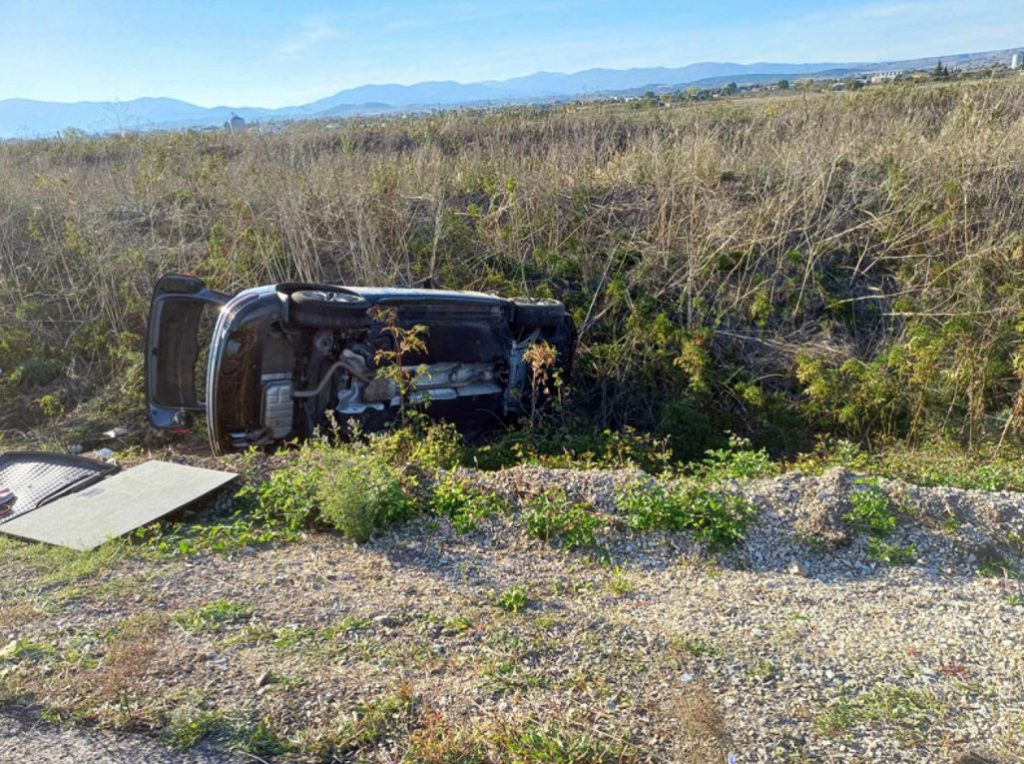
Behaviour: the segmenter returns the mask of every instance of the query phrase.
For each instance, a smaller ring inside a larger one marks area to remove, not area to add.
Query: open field
[[[0,448],[111,445],[124,465],[153,456],[241,471],[246,490],[84,555],[0,538],[0,762],[31,755],[168,761],[569,762],[884,762],[1017,763],[1024,748],[1024,588],[1024,472],[1019,431],[1024,410],[1024,79],[1011,79],[656,107],[639,103],[443,114],[415,119],[296,125],[278,133],[153,134],[0,144]],[[141,346],[151,285],[166,270],[194,271],[222,290],[293,279],[405,285],[427,279],[446,286],[559,297],[571,308],[581,332],[572,384],[529,425],[472,445],[421,421],[356,444],[314,443],[277,456],[206,457],[201,436],[155,436],[143,424]],[[128,433],[110,442],[98,434],[119,425]]]
[[[280,278],[406,285],[427,278],[447,286],[557,296],[569,304],[582,330],[574,396],[590,427],[632,425],[672,437],[677,457],[693,458],[732,429],[780,453],[806,448],[823,431],[865,440],[949,438],[966,444],[1016,440],[1021,410],[1019,367],[1024,157],[1024,80],[874,87],[861,92],[659,107],[626,104],[452,113],[416,119],[297,125],[275,134],[152,134],[0,143],[0,362],[3,430],[9,440],[86,439],[96,430],[138,419],[141,339],[151,285],[162,271],[193,271],[226,291]]]

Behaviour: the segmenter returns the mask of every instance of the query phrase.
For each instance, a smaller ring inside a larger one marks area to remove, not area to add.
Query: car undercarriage
[[[196,415],[205,416],[212,450],[219,453],[278,445],[328,430],[374,432],[395,421],[407,406],[421,409],[430,417],[452,422],[469,437],[512,420],[535,404],[528,349],[542,342],[553,348],[553,365],[544,374],[568,374],[574,349],[575,329],[563,305],[555,300],[523,298],[508,299],[481,293],[423,289],[294,284],[263,285],[231,296],[210,290],[195,276],[168,274],[155,286],[147,335],[146,380],[148,417],[155,428],[182,431],[193,429]],[[211,318],[214,323],[208,339],[203,327]]]

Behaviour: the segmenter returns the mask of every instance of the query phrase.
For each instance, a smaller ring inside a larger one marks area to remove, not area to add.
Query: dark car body
[[[395,420],[402,405],[422,405],[429,417],[451,421],[469,435],[516,417],[531,405],[530,371],[523,355],[533,343],[544,341],[556,348],[556,367],[567,374],[574,349],[575,329],[562,304],[553,300],[507,299],[484,293],[404,288],[347,287],[288,283],[255,287],[232,296],[209,290],[198,277],[169,273],[157,283],[152,297],[145,362],[148,418],[155,428],[179,431],[192,429],[197,415],[205,415],[212,450],[217,454],[273,445],[307,437],[336,423],[370,433]],[[395,346],[395,328],[410,330],[417,325],[425,326],[425,351],[412,353],[402,362],[412,377],[401,395],[397,383],[377,367]],[[213,318],[212,332],[203,326]]]

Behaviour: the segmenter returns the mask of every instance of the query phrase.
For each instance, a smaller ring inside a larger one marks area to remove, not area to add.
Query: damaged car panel
[[[146,355],[148,414],[153,427],[187,431],[195,414],[205,414],[212,449],[217,453],[272,446],[296,438],[307,438],[336,419],[343,427],[355,422],[363,432],[376,431],[395,419],[402,405],[430,404],[424,409],[430,417],[450,421],[470,435],[521,414],[530,403],[529,371],[523,355],[534,342],[549,342],[556,350],[556,364],[566,375],[572,360],[576,330],[562,304],[553,300],[507,299],[488,294],[427,289],[288,284],[259,286],[231,297],[209,290],[199,278],[171,273],[157,283],[152,303]],[[394,328],[409,330],[418,325],[426,327],[425,349],[403,359],[411,377],[404,390],[378,366],[377,360],[395,349]],[[200,317],[211,306],[218,312],[204,369],[201,357]],[[205,375],[205,398],[200,398],[197,379]]]

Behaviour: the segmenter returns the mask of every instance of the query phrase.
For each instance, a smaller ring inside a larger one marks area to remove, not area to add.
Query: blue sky
[[[142,96],[171,96],[203,105],[280,106],[304,103],[348,87],[370,83],[502,79],[542,70],[571,72],[593,67],[678,66],[703,60],[751,62],[863,61],[906,58],[1024,46],[1024,0],[709,0],[698,2],[658,0],[520,0],[502,3],[494,0],[281,0],[0,0],[0,98],[17,97],[62,101],[130,99]]]

